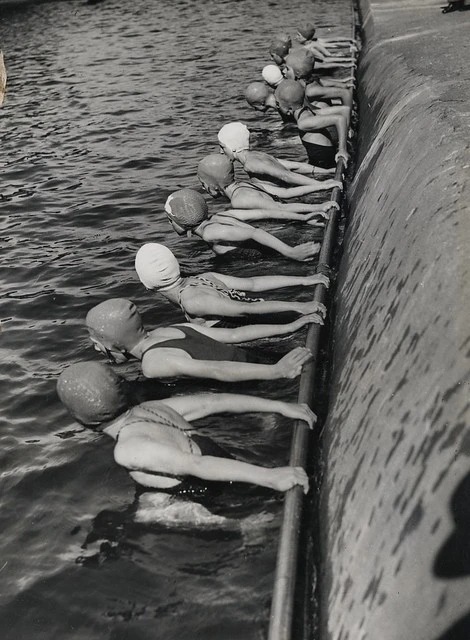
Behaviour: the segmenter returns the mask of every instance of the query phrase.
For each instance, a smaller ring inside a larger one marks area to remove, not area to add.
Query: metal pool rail
[[[303,495],[302,488],[298,486],[287,492],[284,505],[272,599],[268,640],[291,640],[295,591],[297,574],[297,563],[300,531],[302,520]],[[311,350],[313,358],[304,368],[301,376],[298,397],[299,402],[311,404],[318,356],[321,325],[311,324],[308,332],[305,346]],[[330,218],[326,227],[319,258],[318,271],[328,271],[333,253],[339,214],[339,208],[342,198],[342,191],[336,186],[331,196]],[[297,422],[295,426],[291,446],[289,465],[306,467],[309,433],[305,423]],[[316,285],[313,299],[318,302],[324,302],[327,293],[323,285]],[[336,166],[335,179],[341,180],[345,167],[344,159],[339,158]],[[353,18],[352,23],[353,37],[355,33],[355,22],[354,7],[352,7]],[[350,69],[354,70],[355,64]]]

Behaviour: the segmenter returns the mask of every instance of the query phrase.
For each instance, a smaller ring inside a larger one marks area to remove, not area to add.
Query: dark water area
[[[55,379],[69,363],[100,358],[90,346],[82,323],[89,308],[108,297],[128,297],[137,304],[150,328],[183,319],[177,308],[142,288],[132,267],[136,250],[147,241],[164,242],[175,252],[186,272],[195,273],[211,269],[238,275],[311,272],[312,265],[292,263],[280,258],[250,261],[216,258],[201,241],[180,239],[170,230],[162,206],[173,190],[197,185],[196,164],[206,154],[217,150],[216,132],[225,122],[240,119],[252,130],[255,147],[286,158],[304,159],[303,149],[292,133],[284,133],[279,119],[249,110],[242,91],[270,60],[267,51],[270,35],[285,29],[293,34],[299,21],[314,20],[332,35],[349,35],[350,5],[346,0],[270,2],[266,0],[180,2],[107,0],[95,6],[72,0],[0,8],[0,43],[9,75],[7,99],[0,113],[1,142],[0,221],[1,480],[0,632],[3,639],[193,639],[263,638],[266,632],[282,502],[282,497],[253,487],[232,488],[214,501],[229,506],[208,512],[188,504],[188,520],[198,520],[195,526],[175,521],[173,512],[150,493],[136,499],[134,484],[112,460],[112,441],[85,431],[72,422],[55,396]],[[216,428],[221,442],[248,451],[245,460],[280,465],[287,461],[291,422],[270,414],[237,418],[218,417],[203,422],[208,434]],[[297,382],[232,385],[232,390],[295,400]],[[288,227],[264,225],[291,244],[315,238],[316,230],[298,224]],[[198,388],[197,384],[162,385],[145,383],[146,398]],[[283,352],[302,342],[302,333],[267,346]],[[118,367],[128,378],[140,377],[136,363]],[[309,290],[286,290],[283,295],[309,300]],[[224,203],[210,202],[211,211],[223,209]],[[227,390],[227,386],[210,384],[204,388]]]

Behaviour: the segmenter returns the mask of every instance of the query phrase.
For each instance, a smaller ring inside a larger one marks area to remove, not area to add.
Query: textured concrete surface
[[[441,15],[439,1],[361,1],[366,42],[359,68],[360,127],[358,171],[350,192],[350,218],[338,285],[332,399],[325,435],[326,468],[322,492],[323,554],[325,561],[322,574],[323,638],[338,640],[453,640],[470,639],[470,431],[469,427],[470,285],[469,262],[470,226],[469,151],[470,97],[470,11]]]

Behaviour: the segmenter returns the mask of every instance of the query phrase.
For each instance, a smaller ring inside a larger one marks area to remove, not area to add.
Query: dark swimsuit
[[[249,353],[241,348],[230,344],[226,344],[213,339],[189,327],[178,325],[173,326],[183,333],[185,337],[169,339],[156,343],[147,348],[142,354],[142,358],[150,351],[161,348],[174,348],[182,350],[196,360],[226,361],[241,362],[250,362]]]
[[[322,168],[331,168],[336,166],[335,154],[336,156],[335,146],[327,146],[305,140],[307,134],[313,132],[304,131],[303,132],[299,126],[299,136],[305,148],[308,157],[309,163]],[[328,130],[326,128],[317,130],[312,133],[320,133],[331,141],[331,136]],[[315,116],[315,111],[307,107],[302,107],[297,117],[297,123],[304,111],[307,111]]]
[[[228,459],[235,459],[230,453],[216,443],[209,437],[193,433],[190,437],[187,432],[176,424],[169,418],[165,414],[161,414],[157,409],[141,406],[138,411],[147,413],[149,417],[145,417],[145,415],[137,415],[126,422],[126,427],[136,423],[146,422],[152,424],[159,422],[184,434],[188,441],[191,454],[194,454],[193,443],[199,447],[202,456],[211,456]],[[144,471],[146,475],[159,477],[170,478],[181,481],[176,486],[162,488],[147,486],[137,483],[136,492],[137,497],[143,493],[149,491],[155,491],[171,495],[188,495],[195,497],[206,495],[209,490],[214,491],[214,489],[220,490],[227,483],[217,482],[209,482],[190,475],[186,476],[177,476],[169,473]],[[115,441],[118,441],[119,435]]]
[[[232,192],[232,198],[237,189],[242,188],[248,188],[258,192],[263,193],[268,195],[276,202],[282,202],[282,199],[276,196],[271,194],[265,190],[262,186],[254,184],[254,183],[246,181],[237,181],[236,185]],[[272,181],[271,177],[269,177],[269,181]]]

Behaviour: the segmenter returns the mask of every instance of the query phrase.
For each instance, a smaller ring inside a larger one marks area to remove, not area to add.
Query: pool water
[[[254,146],[285,158],[304,159],[303,148],[274,115],[259,114],[245,105],[243,90],[270,60],[267,51],[271,36],[311,19],[334,35],[349,35],[350,0],[272,2],[267,0],[189,1],[110,0],[94,5],[72,0],[1,7],[0,42],[8,72],[8,92],[0,114],[1,140],[0,225],[1,482],[0,631],[3,639],[65,640],[124,639],[260,639],[266,633],[282,503],[281,495],[254,487],[231,487],[207,504],[189,502],[179,512],[161,496],[145,493],[136,498],[133,482],[112,460],[112,440],[87,432],[72,422],[55,395],[55,378],[69,363],[100,358],[90,345],[83,324],[86,311],[105,298],[126,297],[137,303],[149,328],[182,320],[179,310],[141,286],[133,268],[134,252],[146,241],[164,242],[174,251],[187,273],[216,270],[237,275],[311,272],[312,265],[269,259],[216,258],[199,239],[181,239],[170,230],[162,206],[170,192],[183,187],[197,187],[196,166],[204,155],[218,150],[216,132],[225,122],[241,119],[253,132]],[[206,434],[217,429],[218,439],[256,463],[286,464],[292,421],[269,415],[217,416],[202,422]],[[146,383],[139,388],[143,398],[206,389],[254,393],[280,399],[296,400],[297,381],[246,384]],[[264,224],[290,244],[316,238],[317,232],[310,226]],[[257,347],[284,352],[303,342],[301,333]],[[128,363],[117,370],[132,379],[140,379],[137,363]],[[309,300],[309,290],[284,290],[283,295]],[[224,202],[209,202],[212,211],[224,209]]]

